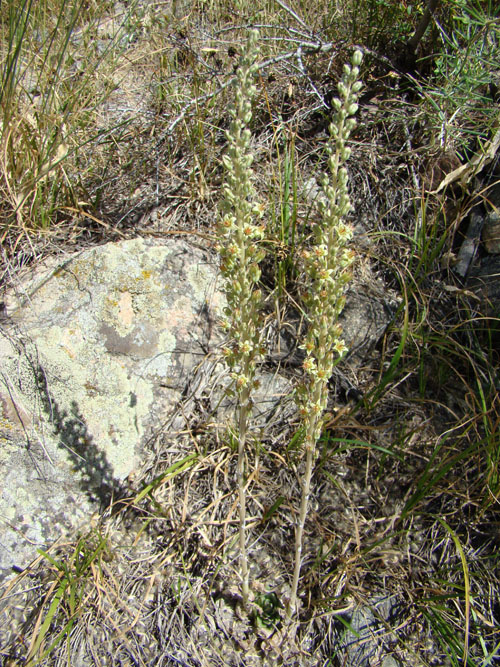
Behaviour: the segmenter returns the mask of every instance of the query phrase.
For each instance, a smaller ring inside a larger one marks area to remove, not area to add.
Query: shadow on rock
[[[43,408],[49,417],[57,439],[58,445],[64,449],[73,465],[74,472],[78,474],[79,484],[91,501],[99,501],[103,507],[109,506],[111,502],[124,498],[124,486],[114,477],[113,469],[104,452],[99,449],[95,443],[76,401],[71,402],[69,411],[61,408],[50,392],[46,375],[42,367],[38,366],[36,370],[37,383]]]

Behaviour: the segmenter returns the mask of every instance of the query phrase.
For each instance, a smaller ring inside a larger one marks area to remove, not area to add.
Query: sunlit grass
[[[2,194],[1,227],[3,234],[10,229],[25,231],[32,229],[48,229],[64,215],[64,207],[76,205],[82,194],[81,184],[86,175],[80,172],[78,160],[79,153],[102,137],[96,126],[97,111],[114,87],[110,74],[113,66],[126,44],[128,31],[131,27],[128,14],[99,38],[102,23],[107,19],[105,5],[88,8],[87,3],[64,0],[57,2],[24,0],[20,3],[12,1],[3,3],[0,14],[0,44],[1,64],[0,97],[0,190]]]

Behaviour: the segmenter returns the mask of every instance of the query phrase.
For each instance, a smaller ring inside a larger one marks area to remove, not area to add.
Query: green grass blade
[[[28,663],[30,667],[41,663],[56,647],[62,640],[67,634],[68,638],[70,633],[76,619],[72,617],[65,625],[62,629],[56,636],[50,645],[43,653],[40,657],[33,662]]]
[[[436,471],[434,471],[435,462],[440,451],[445,441],[446,440],[442,439],[432,454],[423,474],[417,483],[417,489],[413,495],[409,498],[402,512],[401,517],[405,518],[408,514],[426,495],[432,488],[452,470],[452,468],[463,460],[467,460],[478,444],[474,443],[462,452],[454,456],[447,461]]]
[[[64,578],[61,582],[53,598],[48,611],[38,633],[38,635],[34,645],[27,657],[28,665],[30,666],[36,664],[33,660],[41,645],[48,631],[69,583],[68,579]]]
[[[67,574],[67,567],[63,562],[59,561],[54,558],[48,553],[42,549],[38,547],[37,552],[43,556],[57,569],[62,573]]]
[[[326,443],[342,443],[345,445],[332,452],[337,454],[356,449],[376,450],[402,461],[403,461],[403,456],[396,452],[383,446],[360,440],[345,438],[325,438]]]
[[[262,517],[261,521],[264,522],[268,521],[273,514],[278,510],[281,505],[285,502],[286,498],[282,496],[279,496],[277,500],[274,502],[270,508],[266,510]]]
[[[174,477],[180,474],[193,465],[198,458],[198,454],[192,454],[170,466],[168,469],[159,475],[150,483],[135,497],[134,502],[138,502],[148,495],[151,495],[154,490],[166,480]]]
[[[400,280],[404,295],[404,300],[400,309],[403,313],[403,323],[401,329],[401,338],[397,348],[391,360],[388,368],[377,385],[367,397],[366,400],[369,401],[369,406],[373,408],[383,393],[388,384],[394,379],[401,357],[405,348],[409,330],[409,313],[407,287],[403,280]]]
[[[435,517],[451,537],[460,556],[464,578],[465,619],[464,639],[463,658],[463,663],[467,665],[470,628],[470,578],[468,566],[464,551],[456,533],[452,529],[441,517]]]

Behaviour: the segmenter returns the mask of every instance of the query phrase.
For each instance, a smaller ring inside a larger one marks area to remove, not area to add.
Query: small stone
[[[483,239],[486,251],[490,254],[500,254],[500,213],[495,211],[488,214],[486,217],[483,229]]]

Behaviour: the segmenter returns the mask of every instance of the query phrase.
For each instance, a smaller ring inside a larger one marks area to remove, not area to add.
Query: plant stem
[[[295,535],[294,569],[292,581],[290,600],[286,608],[287,617],[289,621],[297,610],[297,596],[298,586],[302,564],[302,558],[303,536],[305,523],[308,512],[309,499],[310,495],[310,488],[316,452],[316,443],[317,439],[316,434],[322,417],[322,413],[313,413],[307,423],[305,436],[304,440],[306,457],[305,470],[302,479],[301,501],[300,504],[298,521],[296,526]],[[313,389],[313,402],[319,402],[321,396],[327,389],[328,380],[316,383]]]
[[[242,583],[242,595],[243,605],[246,606],[249,595],[249,581],[248,564],[246,546],[246,487],[245,464],[245,452],[247,429],[247,423],[249,412],[249,388],[245,387],[240,395],[239,422],[239,431],[238,452],[237,475],[239,499],[239,540],[240,562],[240,572]]]
[[[296,527],[295,536],[295,554],[291,593],[289,602],[286,609],[287,617],[290,621],[296,609],[297,603],[297,594],[298,586],[302,564],[302,555],[303,535],[305,523],[308,511],[308,506],[310,494],[310,485],[312,476],[315,453],[315,447],[310,441],[306,447],[306,466],[302,481],[302,491],[298,522]]]

